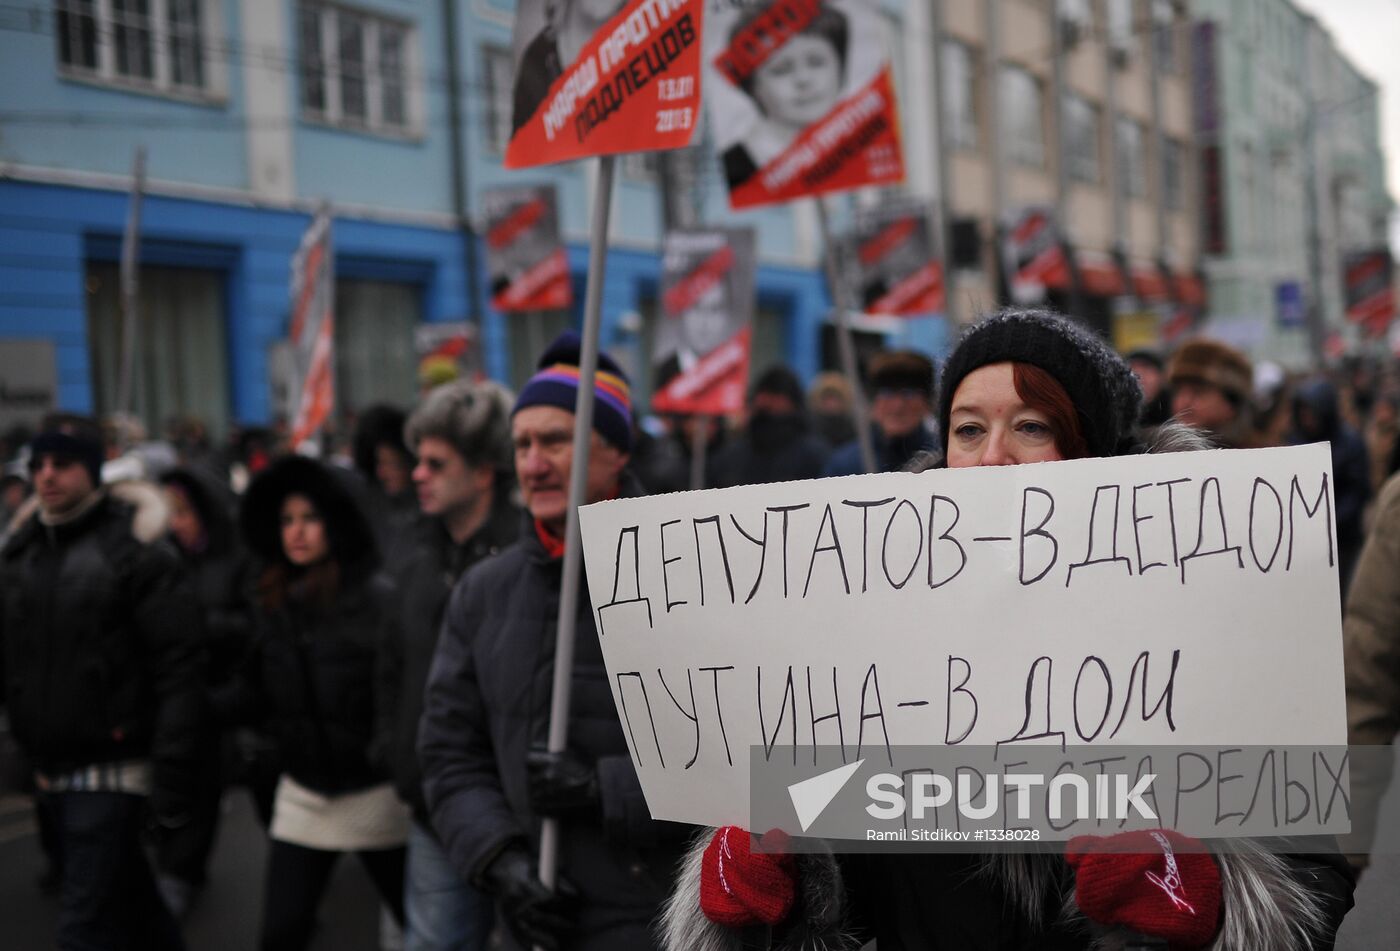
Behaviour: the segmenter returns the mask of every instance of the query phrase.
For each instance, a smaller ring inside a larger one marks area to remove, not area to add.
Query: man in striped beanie
[[[656,946],[651,924],[661,910],[685,829],[650,819],[608,683],[595,623],[597,602],[583,589],[578,604],[569,749],[555,754],[541,748],[549,718],[570,473],[575,460],[574,411],[579,390],[579,339],[567,333],[547,348],[536,373],[521,390],[511,418],[514,463],[529,521],[516,543],[471,568],[456,587],[446,612],[429,680],[417,743],[425,798],[450,864],[460,877],[491,894],[516,947],[540,946],[561,951],[649,951]],[[595,382],[586,503],[641,493],[626,468],[632,443],[629,385],[617,364],[601,354]],[[534,865],[541,817],[553,817],[561,822],[560,877],[570,885],[553,893],[540,882]]]
[[[537,364],[538,372],[523,386],[512,413],[516,468],[525,507],[529,511],[542,542],[562,556],[573,449],[574,414],[579,386],[581,341],[574,331],[565,331],[547,349]],[[629,383],[615,360],[600,352],[594,381],[593,434],[588,457],[587,504],[616,496],[632,445],[632,421]]]

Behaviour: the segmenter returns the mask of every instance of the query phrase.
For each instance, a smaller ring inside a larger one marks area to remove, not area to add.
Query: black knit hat
[[[971,326],[947,361],[943,370],[939,407],[942,447],[947,450],[952,399],[964,377],[980,367],[1003,362],[1027,363],[1046,371],[1062,385],[1077,410],[1091,457],[1116,456],[1127,449],[1139,412],[1142,391],[1130,368],[1116,352],[1090,331],[1051,311],[1034,309],[1006,309]]]
[[[291,494],[303,495],[311,502],[325,525],[331,555],[349,580],[361,579],[371,573],[380,560],[373,532],[353,488],[354,473],[336,470],[313,459],[292,455],[278,459],[253,479],[243,498],[239,514],[240,530],[249,549],[267,563],[285,562],[280,529],[280,515],[283,502]]]

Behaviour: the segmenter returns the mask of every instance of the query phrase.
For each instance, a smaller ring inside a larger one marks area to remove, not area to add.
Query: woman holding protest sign
[[[685,860],[662,926],[668,949],[735,949],[765,931],[769,948],[856,949],[873,938],[880,949],[1071,949],[1148,947],[1178,949],[1330,949],[1355,884],[1340,856],[1283,855],[1259,842],[1242,841],[1228,851],[1212,852],[1206,844],[1168,829],[1073,838],[1061,852],[970,854],[940,853],[784,854],[785,833],[774,830],[752,849],[749,832],[734,826],[703,832]],[[1008,310],[981,321],[966,334],[944,366],[939,412],[945,458],[931,463],[955,468],[1115,456],[1144,451],[1135,429],[1142,395],[1128,366],[1095,335],[1047,311]]]

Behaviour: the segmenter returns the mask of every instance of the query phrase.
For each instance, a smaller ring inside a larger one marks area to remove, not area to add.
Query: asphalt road
[[[190,911],[184,930],[189,951],[249,951],[256,949],[266,842],[246,795],[237,790],[226,797],[224,822],[211,864],[209,884]],[[19,795],[0,796],[0,946],[9,951],[46,951],[54,947],[52,937],[58,901],[42,894],[37,884],[44,865],[29,800]],[[340,861],[321,908],[319,929],[312,948],[316,951],[377,951],[379,947],[379,902],[367,876],[353,858]]]

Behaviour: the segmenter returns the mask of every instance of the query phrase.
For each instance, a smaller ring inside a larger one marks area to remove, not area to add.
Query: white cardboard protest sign
[[[747,821],[751,746],[842,742],[865,750],[954,742],[988,745],[1056,732],[1068,745],[1245,744],[1345,745],[1346,727],[1330,453],[1320,444],[1283,449],[1195,452],[1016,466],[868,475],[610,501],[580,509],[589,587],[615,701],[650,809],[656,818],[714,825]]]

